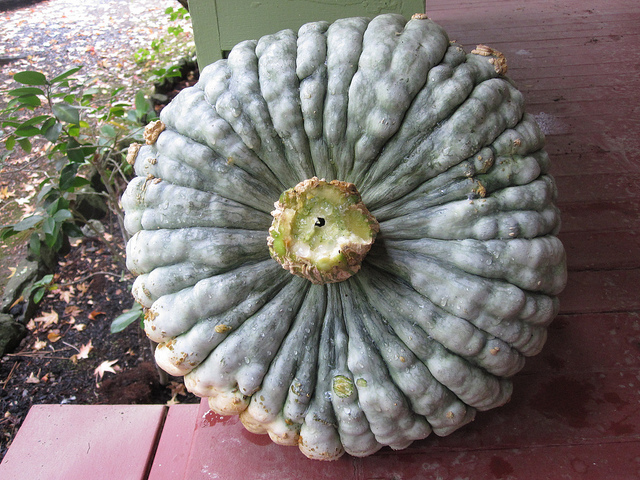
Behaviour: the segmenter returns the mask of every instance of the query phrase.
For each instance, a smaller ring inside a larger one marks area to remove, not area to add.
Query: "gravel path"
[[[179,8],[180,4],[173,0],[154,2],[147,0],[49,0],[24,8],[0,13],[1,32],[0,58],[4,58],[0,67],[0,90],[16,87],[12,79],[13,73],[24,70],[37,70],[49,75],[55,75],[75,66],[84,65],[81,74],[75,76],[84,79],[95,79],[98,84],[115,86],[121,84],[127,86],[134,82],[139,70],[132,56],[140,48],[148,48],[152,41],[166,34],[170,19],[164,12],[167,7]]]

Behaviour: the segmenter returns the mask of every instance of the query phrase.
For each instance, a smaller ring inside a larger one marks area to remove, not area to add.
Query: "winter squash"
[[[145,331],[157,346],[156,362],[170,374],[184,376],[188,390],[208,399],[211,409],[223,415],[238,415],[249,431],[268,434],[277,444],[296,445],[311,459],[336,459],[345,452],[364,457],[387,445],[398,450],[432,433],[445,436],[474,419],[475,413],[505,404],[512,392],[510,378],[522,368],[525,358],[541,351],[547,327],[559,310],[557,296],[566,282],[565,252],[556,235],[561,224],[543,136],[532,116],[524,112],[523,96],[506,76],[505,56],[483,45],[468,53],[424,14],[408,20],[389,13],[372,19],[354,18],[306,24],[297,33],[286,31],[236,45],[228,57],[203,69],[198,84],[181,92],[147,130],[146,144],[129,150],[136,174],[122,199],[131,238],[127,246],[128,267],[137,275],[133,295],[146,308]]]

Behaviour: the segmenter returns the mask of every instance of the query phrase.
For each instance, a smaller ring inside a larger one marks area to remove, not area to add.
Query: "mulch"
[[[29,334],[16,352],[4,356],[0,362],[0,408],[1,416],[0,458],[4,454],[32,404],[146,404],[197,403],[199,399],[185,391],[182,379],[170,377],[165,385],[161,385],[153,360],[152,348],[139,323],[134,323],[120,333],[110,333],[111,320],[132,306],[130,288],[133,278],[129,275],[118,276],[110,251],[96,238],[86,237],[74,244],[69,252],[60,262],[53,280],[60,286],[46,294],[39,306],[38,313],[29,326]],[[113,371],[105,370],[101,379],[98,369],[106,361]],[[85,359],[79,354],[86,345],[91,345]],[[101,272],[114,272],[110,276]]]
[[[32,404],[155,404],[194,403],[200,400],[185,391],[181,378],[161,378],[153,362],[153,348],[138,322],[113,335],[110,331],[111,321],[134,304],[130,292],[133,277],[116,264],[104,241],[108,241],[123,253],[123,246],[115,225],[103,220],[107,230],[115,234],[105,240],[88,236],[73,243],[69,252],[61,260],[55,272],[54,284],[40,303],[35,317],[27,326],[30,331],[16,351],[3,357],[0,361],[0,459],[1,461]],[[139,82],[132,54],[141,46],[146,46],[157,33],[166,30],[165,7],[180,4],[170,1],[157,4],[141,0],[51,0],[39,2],[0,0],[0,18],[4,36],[0,53],[0,90],[16,88],[11,76],[21,70],[39,70],[51,77],[79,64],[84,66],[78,75],[82,81],[105,87],[124,86],[123,95]],[[11,209],[2,209],[10,202],[17,203],[26,214],[29,200],[37,193],[35,188],[46,166],[45,145],[36,144],[31,154],[13,153],[0,168],[0,189],[0,215],[5,216]],[[1,246],[0,277],[7,278],[25,251],[25,245]],[[0,110],[6,104],[7,95],[0,95]],[[176,91],[191,82],[176,86]]]

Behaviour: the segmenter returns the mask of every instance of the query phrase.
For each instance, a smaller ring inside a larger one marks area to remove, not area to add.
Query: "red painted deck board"
[[[588,174],[640,174],[640,165],[635,162],[633,158],[620,151],[590,151],[587,150],[583,152],[570,152],[553,154],[549,152],[548,153],[553,156],[553,162],[551,168],[551,174],[556,177],[567,175],[574,175],[575,171],[580,171],[583,175]]]
[[[183,478],[187,465],[192,444],[193,435],[198,418],[199,405],[191,404],[174,405],[169,408],[149,475],[147,480],[178,480]]]
[[[585,232],[608,231],[624,231],[638,233],[638,225],[640,225],[640,202],[634,201],[622,200],[603,203],[588,202],[588,201],[571,204],[560,204],[562,215],[562,232]],[[567,249],[572,248],[570,244],[565,246]]]
[[[461,478],[478,479],[524,479],[531,480],[564,479],[599,480],[626,480],[638,477],[638,466],[634,458],[640,446],[639,442],[621,443],[603,443],[584,446],[558,445],[491,450],[485,449],[468,449],[461,451],[442,451],[434,449],[427,452],[403,453],[391,453],[372,458],[368,463],[366,474],[347,478],[378,480],[394,480],[457,479]]]
[[[70,405],[33,405],[0,466],[0,479],[5,480],[65,480],[80,479],[103,480],[144,480],[155,449],[156,441],[164,419],[165,407],[160,405],[148,406],[128,405],[124,406]]]
[[[616,312],[640,312],[640,269],[630,269],[628,270],[613,270],[581,271],[569,272],[568,284],[564,292],[560,294],[561,305],[560,309],[561,313],[570,313],[575,314],[579,313]]]
[[[192,450],[185,478],[196,480],[212,478],[234,479],[243,471],[244,478],[299,478],[307,471],[306,478],[382,479],[454,478],[458,477],[543,479],[558,478],[560,472],[568,478],[594,479],[636,478],[638,473],[637,453],[640,449],[640,405],[638,401],[637,376],[640,365],[640,316],[634,313],[615,314],[561,315],[550,327],[549,341],[541,354],[529,360],[525,368],[515,379],[515,392],[511,402],[503,408],[480,413],[472,424],[446,438],[429,437],[400,452],[385,449],[366,459],[344,457],[332,464],[312,462],[302,457],[296,447],[280,447],[271,443],[267,437],[248,433],[235,417],[221,417],[211,413],[205,403],[201,404],[199,418],[194,435],[194,445],[202,447]],[[242,450],[244,458],[240,461],[234,452],[237,448]]]
[[[608,388],[630,381],[631,374],[613,373],[584,374],[578,379],[569,376],[521,375],[515,386],[521,391],[505,408],[479,414],[476,421],[463,430],[445,438],[432,437],[415,443],[405,450],[396,453],[386,448],[367,458],[341,457],[338,461],[329,463],[307,460],[296,448],[275,445],[265,436],[249,434],[235,417],[220,417],[209,412],[206,403],[201,406],[201,419],[194,435],[194,443],[202,447],[193,449],[184,478],[190,480],[251,478],[278,479],[390,479],[459,478],[506,478],[541,479],[558,478],[558,472],[565,472],[568,478],[635,478],[638,472],[636,457],[640,447],[640,435],[638,431],[638,406],[630,389],[617,395],[608,394]],[[603,389],[602,399],[591,394],[598,389]],[[607,409],[599,408],[600,403],[607,403]]]
[[[587,372],[593,374],[622,371],[638,371],[640,367],[640,316],[636,313],[623,312],[619,313],[602,313],[571,315],[561,315],[550,325],[547,343],[539,355],[529,359],[519,375],[540,375],[555,376],[563,374],[568,375]]]
[[[617,230],[613,231],[579,232],[561,232],[559,237],[565,246],[569,270],[636,269],[640,268],[640,235],[633,231]]]
[[[603,203],[611,201],[623,200],[627,200],[636,202],[640,201],[640,174],[635,173],[613,174],[604,174],[592,173],[594,174],[563,176],[559,176],[555,179],[559,193],[559,202],[563,203],[590,202],[598,201]]]

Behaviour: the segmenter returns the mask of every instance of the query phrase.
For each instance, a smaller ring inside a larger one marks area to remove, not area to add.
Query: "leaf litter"
[[[160,384],[149,341],[136,324],[117,334],[110,334],[110,322],[133,304],[130,294],[131,276],[118,271],[107,248],[96,238],[86,237],[73,243],[70,252],[57,267],[52,288],[47,291],[33,319],[27,324],[28,334],[16,352],[6,355],[0,362],[0,461],[32,404],[183,403],[200,401],[185,391],[182,379],[170,380],[166,387]],[[180,7],[177,1],[152,2],[140,0],[48,0],[25,8],[0,12],[3,35],[0,51],[0,109],[4,108],[8,99],[4,92],[16,87],[12,74],[26,70],[42,71],[49,77],[59,74],[74,66],[84,65],[76,77],[99,88],[124,87],[119,93],[125,101],[130,101],[143,82],[140,69],[134,60],[134,53],[165,33],[169,20],[163,11],[169,6]],[[11,154],[0,168],[0,215],[4,224],[8,215],[21,216],[29,213],[30,203],[44,174],[46,157],[44,144],[36,144],[29,154],[19,151]],[[22,250],[1,245],[0,250],[2,287],[15,268]]]

